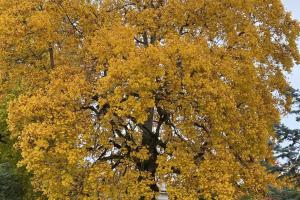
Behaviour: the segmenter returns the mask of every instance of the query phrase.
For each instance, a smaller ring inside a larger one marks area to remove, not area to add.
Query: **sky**
[[[286,10],[292,13],[292,15],[294,19],[298,19],[300,22],[300,1],[298,0],[282,0]],[[295,66],[292,72],[288,75],[288,79],[292,87],[300,90],[300,65],[295,65]],[[300,129],[300,123],[295,121],[295,116],[291,115],[285,117],[283,117],[282,122],[291,128],[296,128]],[[298,40],[298,46],[300,50],[300,37]]]

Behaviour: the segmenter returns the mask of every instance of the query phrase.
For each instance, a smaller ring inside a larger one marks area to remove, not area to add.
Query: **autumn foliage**
[[[159,184],[166,183],[169,199],[238,199],[246,195],[263,200],[269,184],[276,185],[276,174],[270,174],[262,163],[273,163],[271,140],[275,137],[273,125],[279,121],[280,112],[285,112],[291,102],[287,92],[288,85],[284,75],[291,70],[294,62],[300,62],[299,53],[295,43],[300,31],[299,26],[284,9],[280,0],[248,1],[232,0],[49,0],[0,0],[0,71],[1,85],[0,94],[3,98],[10,90],[19,87],[20,96],[9,104],[8,122],[11,134],[17,141],[16,147],[22,151],[22,159],[20,163],[33,173],[33,186],[51,200],[78,199],[153,199],[159,193]]]

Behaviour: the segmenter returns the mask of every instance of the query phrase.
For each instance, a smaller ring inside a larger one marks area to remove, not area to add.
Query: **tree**
[[[165,182],[170,199],[236,199],[247,194],[259,199],[266,195],[268,183],[275,183],[276,175],[270,174],[261,163],[273,161],[272,149],[268,142],[274,135],[273,124],[279,121],[280,113],[290,105],[287,90],[288,85],[283,74],[291,70],[294,61],[299,62],[299,53],[295,42],[299,34],[299,25],[285,12],[280,0],[252,1],[226,0],[221,1],[177,0],[105,0],[101,1],[65,0],[10,0],[0,0],[0,7],[0,54],[2,79],[6,89],[18,80],[24,90],[18,99],[10,103],[8,121],[10,130],[22,154],[21,164],[34,174],[34,187],[52,199],[154,199],[159,190],[158,185]]]
[[[273,198],[277,200],[284,199],[288,199],[295,200],[300,198],[300,192],[298,191],[300,186],[300,129],[291,129],[286,126],[282,124],[276,127],[277,130],[278,140],[276,144],[275,149],[276,156],[279,160],[278,164],[273,168],[274,171],[280,173],[280,178],[284,178],[288,180],[291,184],[295,186],[294,188],[290,188],[279,190],[273,189],[271,192]],[[293,90],[292,95],[294,100],[293,105],[294,105],[291,114],[295,114],[297,115],[296,119],[299,123],[300,119],[299,117],[300,109],[300,96],[299,91]]]

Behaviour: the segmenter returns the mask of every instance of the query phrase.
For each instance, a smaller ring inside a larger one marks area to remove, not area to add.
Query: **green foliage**
[[[272,188],[270,192],[273,199],[278,200],[296,200],[300,199],[300,192],[296,188],[300,187],[300,129],[291,129],[282,124],[276,127],[278,138],[277,145],[276,143],[275,150],[276,156],[280,162],[278,164],[273,170],[280,173],[282,178],[286,178],[295,185],[295,189],[287,189],[277,190]],[[299,123],[300,119],[300,95],[299,91],[292,91],[293,99],[293,108],[290,114],[295,114],[297,115],[296,119]]]
[[[35,199],[33,193],[28,173],[23,169],[21,169],[17,168],[15,164],[13,162],[9,161],[7,162],[1,162],[0,165],[0,199],[10,200],[29,199],[27,200]]]
[[[276,157],[283,161],[277,166],[276,170],[280,172],[281,172],[282,176],[288,177],[296,181],[296,185],[300,187],[300,172],[299,174],[300,166],[300,158],[299,154],[300,150],[300,131],[299,129],[295,129],[293,130],[283,125],[280,125],[277,132],[279,140],[275,150],[278,155]]]
[[[286,189],[279,190],[272,188],[270,192],[272,199],[273,200],[298,200],[300,199],[300,195],[299,191],[298,191],[294,189],[284,188]]]

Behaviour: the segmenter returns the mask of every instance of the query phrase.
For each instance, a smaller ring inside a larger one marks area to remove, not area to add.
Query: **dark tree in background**
[[[295,188],[293,189],[276,190],[274,189],[271,190],[272,195],[272,199],[277,200],[296,200],[300,199],[300,194],[299,190],[300,186],[300,129],[291,129],[283,124],[276,127],[278,137],[278,141],[275,147],[276,158],[277,157],[279,161],[278,165],[273,170],[281,173],[281,178],[287,178],[291,183],[295,184]],[[291,114],[296,114],[296,120],[299,124],[300,120],[300,92],[296,90],[292,90],[293,100],[293,104]]]

